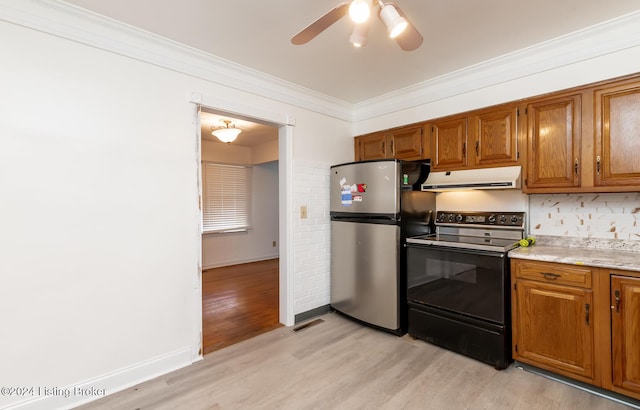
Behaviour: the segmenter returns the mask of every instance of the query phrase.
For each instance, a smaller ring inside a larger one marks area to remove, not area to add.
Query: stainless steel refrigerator
[[[420,184],[428,177],[429,165],[425,162],[409,162],[392,159],[339,164],[331,167],[330,176],[331,254],[331,290],[330,302],[332,309],[365,324],[400,335],[406,333],[407,308],[406,303],[406,251],[404,245],[406,237],[433,233],[433,222],[431,218],[435,213],[435,193],[420,192]]]

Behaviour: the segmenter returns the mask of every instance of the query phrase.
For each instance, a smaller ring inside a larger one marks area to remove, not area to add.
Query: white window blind
[[[203,231],[207,233],[241,231],[250,228],[250,213],[251,167],[218,164],[209,162],[203,162]]]

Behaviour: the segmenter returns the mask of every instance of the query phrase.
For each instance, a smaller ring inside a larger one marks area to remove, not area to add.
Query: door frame
[[[199,107],[205,107],[209,110],[224,112],[230,115],[246,119],[250,121],[261,122],[278,128],[279,227],[279,256],[280,260],[279,269],[279,321],[286,326],[291,326],[295,323],[294,306],[294,248],[293,244],[294,226],[293,138],[295,118],[284,112],[278,112],[266,110],[260,105],[254,104],[239,103],[194,91],[190,96],[189,102],[195,104],[198,118],[195,122],[197,137],[199,142],[200,134]],[[198,294],[199,300],[196,304],[199,327],[198,332],[201,340],[202,328],[201,316],[202,304],[201,294]],[[202,255],[199,251],[199,268],[200,290],[202,277],[201,271],[202,263]],[[198,141],[197,163],[200,168],[201,146]],[[200,196],[202,188],[198,186]]]

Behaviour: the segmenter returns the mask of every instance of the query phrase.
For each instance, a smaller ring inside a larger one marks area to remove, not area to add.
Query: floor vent
[[[322,319],[316,319],[311,321],[295,327],[291,330],[294,332],[297,332],[308,328],[324,322],[324,320]]]

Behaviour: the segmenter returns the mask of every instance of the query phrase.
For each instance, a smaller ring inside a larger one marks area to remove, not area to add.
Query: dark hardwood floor
[[[279,322],[279,258],[262,261],[203,270],[203,355],[269,331],[281,326]]]

